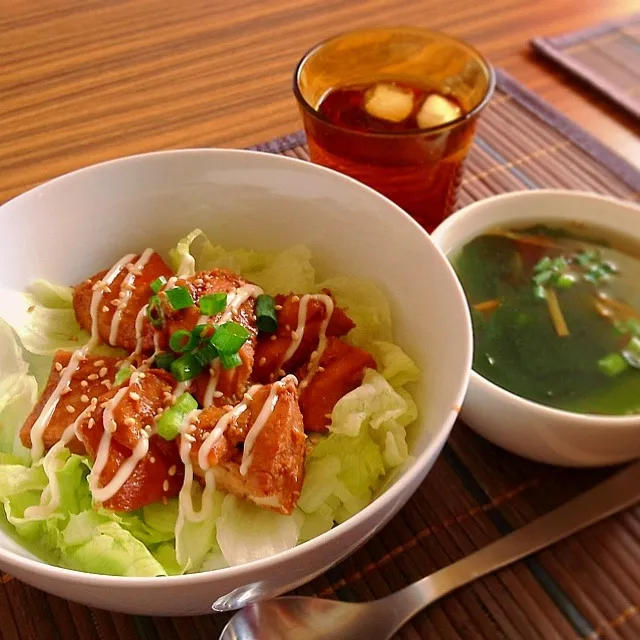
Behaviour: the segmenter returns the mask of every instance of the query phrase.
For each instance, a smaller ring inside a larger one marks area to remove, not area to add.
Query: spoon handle
[[[635,462],[599,484],[551,512],[460,560],[385,598],[384,602],[392,607],[398,619],[397,630],[422,609],[452,591],[481,577],[517,561],[632,505],[640,500],[640,462]]]

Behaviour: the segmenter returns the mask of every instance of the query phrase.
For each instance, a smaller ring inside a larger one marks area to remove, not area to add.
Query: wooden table
[[[390,24],[412,24],[444,30],[476,45],[496,65],[504,68],[607,144],[640,166],[640,124],[530,52],[527,41],[534,36],[562,33],[640,10],[640,0],[584,0],[579,5],[573,0],[497,0],[490,2],[467,0],[208,0],[0,0],[0,203],[49,178],[89,164],[129,154],[169,148],[219,146],[242,147],[300,128],[296,104],[291,93],[291,72],[300,56],[315,43],[346,28]]]

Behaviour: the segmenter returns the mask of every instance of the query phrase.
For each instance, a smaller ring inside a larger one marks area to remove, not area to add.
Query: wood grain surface
[[[169,148],[249,145],[301,127],[291,88],[292,69],[302,54],[318,41],[345,29],[372,25],[411,24],[447,31],[476,45],[497,66],[502,67],[628,159],[640,166],[640,123],[530,52],[528,41],[531,37],[557,34],[640,11],[640,0],[490,0],[275,0],[37,0],[0,0],[0,203],[47,179],[83,166],[124,155]]]

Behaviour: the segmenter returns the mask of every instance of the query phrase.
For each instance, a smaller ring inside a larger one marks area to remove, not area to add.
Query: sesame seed
[[[265,358],[264,356],[260,358],[259,363],[260,366],[264,366],[266,363],[266,356]]]
[[[162,498],[162,502],[164,506],[168,505],[168,501],[167,497],[163,495]]]
[[[285,327],[285,330],[288,332],[292,331],[291,330],[291,328],[289,324],[288,323]]]
[[[295,341],[297,341],[299,337],[298,333],[296,331],[292,331],[291,334],[291,338]]]
[[[101,383],[101,385],[105,386],[108,390],[110,390],[112,385],[111,386],[111,382],[108,380],[102,380]]]
[[[66,408],[67,412],[72,413],[70,414],[75,413],[75,407],[74,407],[71,405],[67,405]]]
[[[278,304],[274,306],[274,309],[277,311],[281,311],[283,307],[281,307],[283,306]]]
[[[106,367],[102,367],[99,372],[99,377],[103,378],[107,375],[108,371],[108,368]]]
[[[169,482],[166,478],[163,483],[163,490],[164,492],[168,492],[169,488]]]
[[[60,395],[65,395],[71,392],[71,388],[68,386],[61,390]]]
[[[193,425],[189,425],[189,426],[187,429],[188,434],[191,434],[195,432],[196,430],[196,426],[192,424]],[[194,440],[195,442],[195,439]]]
[[[330,419],[332,418],[332,414],[330,413],[328,413],[324,415],[325,418]]]
[[[96,374],[91,374],[88,376],[88,380],[92,380],[93,381],[98,379],[100,377]]]
[[[149,460],[152,464],[156,462],[156,458],[154,456],[150,456]]]
[[[55,369],[59,372],[61,372],[63,368],[62,364],[58,362],[56,362],[54,366],[55,366]]]
[[[183,435],[185,436],[184,437],[188,442],[193,443],[196,441],[195,437],[194,437],[188,433]]]
[[[156,417],[160,417],[164,412],[165,411],[165,407],[160,407],[157,412]]]
[[[297,295],[293,295],[291,299],[292,301],[292,302],[296,303],[300,301],[300,297]]]
[[[319,366],[317,370],[321,373],[325,371],[325,367],[321,366]]]
[[[196,285],[203,285],[204,283],[204,281],[200,278],[196,279],[194,281],[195,286]]]
[[[92,418],[90,418],[88,422],[87,428],[90,429],[92,429],[95,424],[95,420]]]
[[[81,401],[84,403],[89,403],[89,397],[85,394],[84,393],[81,397]]]
[[[113,433],[117,430],[117,422],[112,418],[109,423],[109,427],[108,427],[110,432]]]
[[[86,380],[82,380],[80,383],[80,384],[82,388],[86,388],[90,385],[89,384]]]
[[[109,307],[107,305],[103,305],[102,307],[102,311],[105,313],[109,312]]]
[[[283,376],[287,373],[282,369],[283,368],[279,369],[277,373],[278,373],[278,376]]]
[[[131,392],[129,395],[130,398],[135,401],[139,401],[140,400],[140,396],[139,394],[135,392]]]
[[[252,397],[249,393],[245,393],[243,397],[243,398],[246,402],[250,402],[253,401],[253,395]]]
[[[106,285],[103,287],[103,291],[108,294],[110,294],[112,291],[110,287]]]
[[[169,476],[173,476],[176,474],[177,470],[177,469],[176,465],[172,465],[168,470],[168,474]]]
[[[85,284],[91,284],[91,278],[89,278],[85,280]]]
[[[104,364],[104,360],[98,360],[93,363],[93,364],[94,367],[99,368],[97,367],[102,367]]]
[[[274,334],[273,333],[270,337],[271,342],[272,341],[275,341],[277,338],[278,337]]]
[[[124,421],[124,423],[125,425],[130,427],[135,426],[136,422],[136,420],[132,417],[127,417]]]
[[[146,374],[142,372],[139,372],[137,377],[140,379],[144,379],[146,376]]]
[[[319,358],[319,352],[316,350],[312,352],[310,357],[310,361],[313,361]]]

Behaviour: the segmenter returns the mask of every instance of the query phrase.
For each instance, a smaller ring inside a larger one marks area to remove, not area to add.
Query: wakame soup
[[[454,258],[453,263],[464,288],[471,308],[475,345],[473,369],[488,380],[522,397],[553,407],[580,413],[623,415],[640,413],[640,248],[623,239],[587,227],[569,224],[561,228],[539,225],[515,229],[493,229],[470,241]]]

